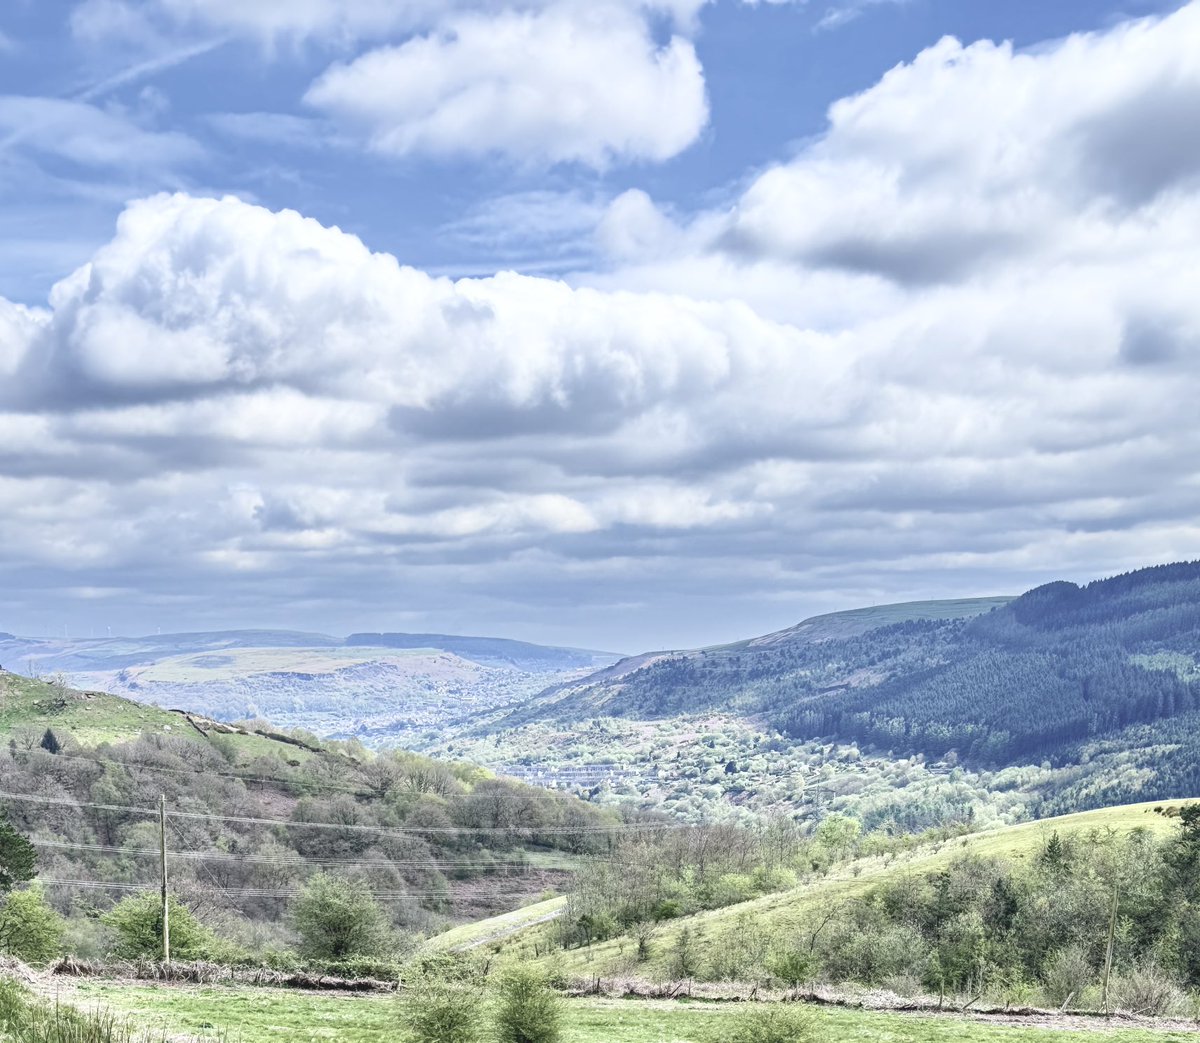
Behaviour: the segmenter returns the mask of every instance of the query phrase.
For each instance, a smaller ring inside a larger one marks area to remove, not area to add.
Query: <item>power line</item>
[[[340,866],[364,868],[378,868],[399,866],[412,867],[456,868],[466,866],[478,866],[482,868],[497,866],[520,866],[531,867],[531,862],[515,859],[490,861],[466,857],[458,858],[396,859],[379,858],[373,859],[351,859],[305,858],[301,856],[273,856],[256,853],[233,853],[229,852],[188,850],[183,852],[175,852],[173,857],[209,861],[225,861],[302,867],[309,866]],[[158,853],[151,849],[122,847],[109,845],[88,844],[31,838],[35,845],[48,848],[86,851],[131,857],[154,857]]]
[[[111,882],[91,880],[44,878],[38,878],[40,882],[48,886],[73,887],[84,889],[153,893],[153,884],[141,884],[126,882]],[[295,898],[304,895],[304,890],[295,888],[286,890],[263,888],[223,888],[218,887],[224,894],[248,897]],[[413,892],[381,891],[373,894],[374,899],[381,901],[401,901],[437,898],[449,900],[450,896],[444,891]]]
[[[304,779],[291,779],[268,776],[252,776],[212,771],[205,769],[179,768],[134,762],[114,758],[106,762],[85,756],[61,753],[55,754],[31,749],[29,753],[44,752],[44,756],[90,763],[103,769],[110,764],[118,764],[128,769],[187,775],[198,775],[259,784],[272,783],[282,786],[290,786],[304,789],[309,788],[324,792],[335,792],[367,798],[377,795],[366,790],[340,786],[335,783]]]
[[[652,832],[686,830],[696,828],[684,823],[621,823],[605,826],[524,825],[504,826],[375,826],[357,823],[338,823],[274,819],[254,816],[222,815],[211,813],[176,811],[171,817],[232,822],[242,824],[278,825],[290,828],[306,828],[370,832],[385,835],[420,836],[435,834],[472,836],[480,834],[499,835],[602,835],[627,832]],[[19,801],[147,815],[157,814],[157,809],[141,808],[131,806],[81,802],[71,799],[12,793],[0,791],[0,798]]]

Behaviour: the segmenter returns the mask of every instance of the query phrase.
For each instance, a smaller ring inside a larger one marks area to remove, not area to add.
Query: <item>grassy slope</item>
[[[867,607],[812,617],[786,629],[756,637],[700,649],[649,652],[625,658],[574,681],[550,687],[522,710],[503,719],[502,724],[536,720],[544,713],[552,713],[557,704],[566,704],[581,693],[586,693],[591,712],[601,713],[609,701],[618,696],[622,679],[665,658],[692,658],[702,655],[735,654],[793,642],[815,642],[859,635],[874,629],[896,623],[922,619],[941,620],[971,618],[1005,605],[1014,600],[1010,595],[982,598],[911,602]]]
[[[565,897],[556,897],[507,913],[462,925],[431,938],[428,943],[429,948],[440,950],[461,950],[480,946],[494,940],[498,941],[508,938],[556,917],[566,904]]]
[[[79,692],[6,672],[0,672],[0,737],[7,737],[17,728],[52,729],[61,737],[70,736],[85,747],[136,739],[145,731],[155,731],[198,742],[206,741],[182,715],[108,694]],[[228,739],[247,757],[261,754],[284,753],[288,759],[302,759],[307,755],[299,748],[255,735],[228,735]]]
[[[347,1043],[380,1043],[399,1039],[399,1000],[393,997],[344,996],[234,987],[160,988],[89,982],[81,984],[72,999],[80,1005],[101,1005],[116,1012],[136,1015],[140,1023],[172,1033],[212,1034],[223,1029],[242,1043],[265,1043],[282,1038],[298,1043],[338,1040]],[[721,1023],[737,1014],[737,1006],[678,1002],[587,999],[567,1002],[562,1043],[706,1043],[719,1038]],[[839,1010],[815,1010],[813,1038],[828,1043],[1082,1043],[1096,1039],[1097,1033],[1057,1029],[1015,1028],[950,1017],[936,1018]],[[1099,1033],[1109,1043],[1172,1043],[1195,1038],[1192,1033],[1128,1030]]]
[[[718,944],[726,932],[739,929],[739,922],[748,917],[756,928],[783,928],[803,918],[807,913],[854,896],[898,873],[927,873],[966,853],[992,857],[1029,858],[1055,829],[1063,836],[1095,829],[1128,832],[1141,827],[1161,835],[1175,828],[1175,820],[1153,812],[1157,805],[1148,803],[1081,813],[979,833],[934,848],[929,847],[903,855],[888,865],[879,857],[865,859],[795,889],[662,924],[654,940],[651,960],[638,966],[637,975],[652,980],[669,978],[666,963],[682,930],[688,928],[698,949]],[[582,949],[554,952],[554,967],[569,974],[610,974],[625,968],[632,947],[629,937],[614,939]],[[535,959],[535,944],[540,942],[544,952],[548,927],[540,925],[508,935],[492,947],[508,958]]]
[[[815,641],[855,636],[876,628],[914,620],[945,620],[971,618],[1005,605],[1014,600],[1011,596],[910,602],[861,608],[812,617],[790,628],[761,637],[720,647],[734,649],[768,645],[795,639]]]

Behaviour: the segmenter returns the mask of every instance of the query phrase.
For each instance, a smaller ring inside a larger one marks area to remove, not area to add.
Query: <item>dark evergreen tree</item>
[[[0,809],[0,893],[7,893],[17,884],[25,882],[34,877],[37,858],[36,850],[30,841],[9,824],[6,813]]]

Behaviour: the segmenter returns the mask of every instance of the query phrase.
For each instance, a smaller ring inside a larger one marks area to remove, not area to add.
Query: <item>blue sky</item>
[[[1,576],[11,593],[0,630],[284,625],[319,629],[447,629],[631,649],[718,641],[787,625],[805,614],[872,601],[1013,591],[1060,574],[1079,579],[1196,552],[1190,410],[1197,317],[1185,285],[1200,159],[1191,144],[1200,72],[1197,4],[954,0],[601,0],[149,0],[9,1],[0,12],[0,371]]]
[[[358,235],[368,244],[420,267],[457,274],[489,273],[500,268],[565,271],[590,263],[586,212],[571,236],[524,236],[510,221],[519,211],[504,211],[503,243],[489,221],[498,199],[532,193],[554,194],[558,207],[596,205],[634,187],[685,213],[734,198],[739,184],[756,169],[787,156],[799,140],[821,133],[830,103],[873,84],[883,72],[950,33],[968,41],[986,37],[1027,46],[1170,4],[1018,0],[887,0],[873,4],[719,2],[702,7],[690,32],[703,68],[712,116],[694,142],[667,161],[614,163],[602,170],[579,164],[528,167],[512,160],[371,156],[330,142],[337,128],[283,142],[224,132],[213,122],[231,114],[269,113],[311,120],[315,113],[302,100],[307,88],[331,63],[370,49],[373,44],[312,37],[239,35],[227,26],[164,20],[147,4],[126,5],[142,18],[106,16],[118,25],[96,37],[85,34],[87,4],[9,0],[0,22],[9,45],[0,56],[0,91],[8,95],[88,100],[102,109],[117,111],[160,133],[182,133],[197,145],[193,155],[162,170],[140,164],[135,156],[115,170],[21,149],[21,140],[5,142],[5,152],[32,164],[6,182],[1,221],[6,240],[33,246],[35,261],[11,249],[0,262],[0,292],[14,300],[41,304],[50,286],[106,241],[128,194],[160,191],[231,192],[274,209],[288,207]],[[658,18],[654,29],[661,39],[675,28]],[[103,16],[123,4],[91,4]]]

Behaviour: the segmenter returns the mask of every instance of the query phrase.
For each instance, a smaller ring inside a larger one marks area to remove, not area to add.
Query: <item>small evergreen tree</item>
[[[0,810],[0,894],[9,892],[16,884],[25,882],[34,878],[37,856],[36,851],[32,843],[8,823],[6,811]]]
[[[51,754],[57,754],[61,751],[62,746],[60,741],[51,728],[47,728],[44,733],[40,743],[41,748]]]

